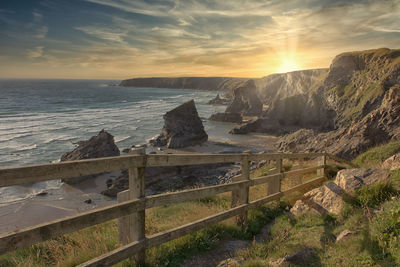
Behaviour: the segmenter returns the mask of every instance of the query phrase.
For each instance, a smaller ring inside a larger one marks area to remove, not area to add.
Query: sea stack
[[[79,141],[77,144],[79,145],[73,151],[64,153],[61,158],[61,161],[66,161],[86,159],[106,157],[119,156],[120,152],[114,141],[114,137],[103,129],[99,133],[98,135],[92,137],[88,140],[84,141]]]
[[[84,141],[79,141],[77,144],[79,145],[75,149],[69,152],[64,153],[61,157],[61,161],[83,160],[84,159],[99,158],[106,157],[119,156],[120,152],[114,141],[114,137],[103,129],[99,133],[98,135],[92,137],[88,140]],[[89,175],[87,176],[83,176],[76,178],[63,180],[70,184],[75,184],[87,179],[96,177],[98,175]]]
[[[200,144],[208,140],[208,136],[204,129],[204,127],[197,111],[194,100],[193,99],[168,112],[163,116],[164,120],[164,126],[159,136],[151,142],[154,146],[165,146],[169,148],[181,148]]]

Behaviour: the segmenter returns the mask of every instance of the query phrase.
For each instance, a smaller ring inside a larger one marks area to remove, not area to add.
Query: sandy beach
[[[113,179],[119,176],[121,172],[117,171],[111,173],[100,175],[94,179],[87,179],[77,184],[71,185],[63,183],[59,189],[46,190],[43,194],[38,194],[26,199],[10,203],[0,204],[0,233],[9,232],[38,224],[73,215],[96,208],[102,207],[116,203],[116,199],[107,197],[99,193],[107,188],[106,182],[109,178]],[[263,151],[272,151],[274,142],[276,138],[272,136],[251,134],[245,142],[228,141],[212,139],[202,144],[177,150],[175,149],[165,149],[161,150],[153,147],[148,147],[147,153],[154,152],[158,154],[177,153],[240,153],[246,150],[249,150],[255,153]]]

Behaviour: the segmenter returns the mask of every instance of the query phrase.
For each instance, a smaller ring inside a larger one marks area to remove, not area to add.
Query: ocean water
[[[74,142],[87,139],[104,129],[113,135],[120,150],[138,144],[142,144],[159,133],[163,126],[162,114],[187,101],[194,98],[200,117],[209,117],[212,113],[223,111],[225,107],[208,105],[207,102],[217,94],[216,92],[175,89],[134,88],[115,86],[120,81],[84,80],[0,80],[0,167],[50,162],[58,160],[64,152],[70,151],[75,148]],[[231,126],[205,121],[205,127],[211,138],[227,139],[227,132]]]

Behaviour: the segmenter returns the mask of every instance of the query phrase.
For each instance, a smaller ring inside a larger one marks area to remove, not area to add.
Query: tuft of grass
[[[392,257],[398,262],[400,262],[400,200],[399,199],[385,203],[382,207],[383,211],[375,217],[374,217],[372,221],[371,226],[372,237],[375,238],[382,249],[383,256],[387,256],[388,253]]]
[[[391,156],[399,152],[400,152],[400,141],[395,141],[385,144],[372,148],[358,156],[353,162],[355,164],[361,167],[379,167],[383,162],[385,160]]]
[[[397,194],[397,190],[393,186],[392,182],[381,182],[368,186],[364,186],[359,189],[355,192],[356,195],[354,203],[364,208],[375,208],[382,203],[386,201]]]

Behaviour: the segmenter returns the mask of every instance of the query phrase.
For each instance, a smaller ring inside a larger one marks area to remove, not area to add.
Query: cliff
[[[347,159],[351,159],[373,146],[400,138],[400,49],[394,50],[383,48],[372,50],[344,53],[339,55],[333,60],[322,86],[318,88],[317,93],[322,96],[321,104],[333,112],[333,121],[335,130],[325,133],[319,133],[311,130],[307,131],[303,130],[283,137],[277,147],[283,151],[320,151],[325,150]]]
[[[186,89],[206,90],[213,91],[230,91],[234,88],[241,82],[248,79],[246,78],[241,78],[219,77],[179,77],[175,78],[157,77],[152,78],[136,78],[124,80],[120,83],[120,86],[132,87],[157,88],[163,88]]]

